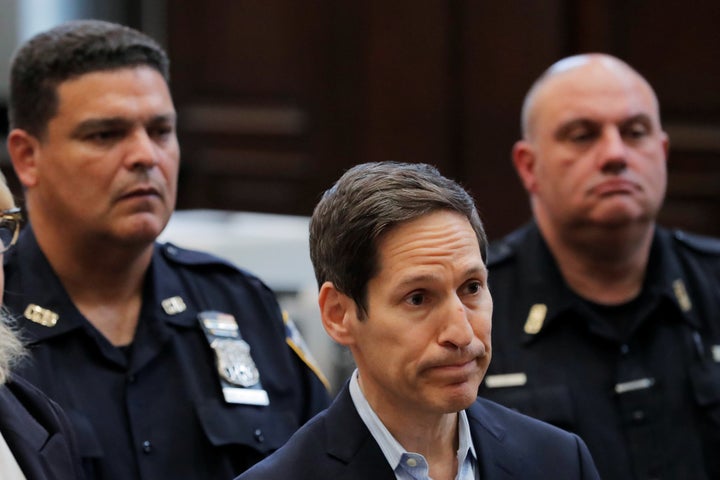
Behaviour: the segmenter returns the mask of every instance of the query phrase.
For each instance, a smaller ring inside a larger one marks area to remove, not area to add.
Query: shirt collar
[[[87,321],[77,309],[37,243],[31,224],[27,224],[23,231],[16,247],[7,254],[7,261],[12,256],[13,265],[6,268],[8,274],[16,276],[17,280],[10,280],[6,275],[6,286],[13,281],[13,287],[19,291],[17,305],[13,292],[6,292],[5,298],[14,315],[22,315],[27,306],[31,304],[50,310],[59,316],[58,323],[51,328],[28,321],[24,327],[31,342],[59,336],[73,330],[86,327]],[[196,324],[194,311],[169,312],[164,303],[171,298],[187,298],[186,289],[178,277],[173,272],[157,243],[154,248],[153,257],[146,279],[143,295],[143,311],[149,318],[160,319],[165,322],[190,328]]]
[[[533,223],[524,230],[526,234],[513,238],[515,254],[523,265],[527,265],[527,284],[523,289],[529,293],[527,300],[528,321],[536,306],[542,306],[542,328],[535,333],[526,333],[524,341],[530,341],[545,327],[551,323],[564,312],[577,307],[579,300],[566,284],[553,257],[536,224]],[[692,292],[685,292],[687,283],[679,260],[671,245],[670,232],[660,227],[655,227],[643,289],[648,294],[658,297],[666,297],[675,305],[683,320],[695,326],[700,324],[693,309],[683,306],[683,295],[692,297]]]
[[[358,371],[356,368],[351,377],[349,387],[350,395],[358,413],[382,451],[390,466],[396,471],[399,466],[404,454],[410,453],[397,441],[385,426],[371,407],[359,385],[358,378]],[[458,417],[458,450],[457,454],[458,462],[458,479],[464,468],[467,469],[467,464],[476,465],[477,455],[472,440],[468,418],[465,410],[460,410]]]
[[[6,256],[5,304],[11,309],[13,314],[22,316],[30,305],[35,305],[48,313],[57,315],[57,323],[50,327],[29,321],[24,328],[30,342],[60,335],[83,326],[84,318],[72,302],[61,283],[38,244],[31,226],[29,223],[21,233],[18,243]]]

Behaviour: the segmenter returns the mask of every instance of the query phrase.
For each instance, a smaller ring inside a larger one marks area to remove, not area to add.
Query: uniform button
[[[253,433],[253,435],[255,439],[258,443],[263,443],[264,441],[264,437],[263,433],[261,429],[256,429]]]
[[[629,352],[629,346],[626,344],[622,344],[620,348],[620,351],[622,355],[627,355]]]
[[[632,417],[633,421],[638,422],[642,422],[645,418],[645,412],[642,410],[636,410],[632,412]]]
[[[142,443],[142,449],[144,453],[148,454],[152,452],[153,448],[152,443],[148,440],[147,440]]]

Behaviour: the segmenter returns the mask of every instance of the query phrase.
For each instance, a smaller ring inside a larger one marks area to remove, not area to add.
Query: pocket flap
[[[237,444],[249,446],[262,453],[267,453],[275,450],[284,444],[299,426],[297,421],[291,412],[272,408],[272,406],[259,407],[240,405],[231,405],[218,401],[209,401],[197,406],[197,413],[203,429],[208,439],[213,445],[218,446]]]

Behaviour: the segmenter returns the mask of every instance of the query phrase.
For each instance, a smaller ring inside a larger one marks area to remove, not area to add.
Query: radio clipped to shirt
[[[203,311],[198,314],[198,320],[207,340],[215,355],[216,365],[225,401],[229,403],[263,406],[269,405],[269,396],[262,386],[259,372],[251,355],[251,349],[248,343],[242,339],[235,317],[231,314],[215,311]]]

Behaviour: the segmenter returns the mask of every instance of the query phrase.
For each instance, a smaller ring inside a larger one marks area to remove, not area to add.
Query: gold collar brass
[[[541,330],[545,320],[547,312],[547,306],[544,304],[534,304],[531,308],[528,315],[524,328],[525,333],[532,335],[537,334]]]
[[[161,306],[167,315],[175,315],[184,312],[187,308],[187,307],[183,299],[179,296],[175,296],[166,299],[161,302]]]
[[[24,317],[33,322],[48,327],[54,327],[57,323],[59,318],[58,314],[48,309],[46,309],[35,304],[29,304],[24,311]]]

